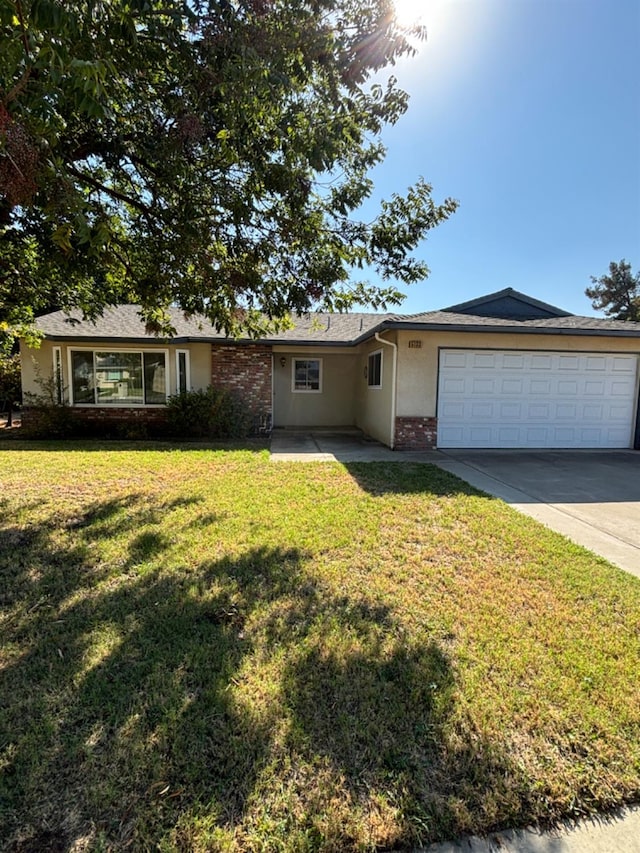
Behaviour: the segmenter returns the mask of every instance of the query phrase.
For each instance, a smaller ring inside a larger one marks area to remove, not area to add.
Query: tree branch
[[[129,196],[111,187],[106,186],[94,178],[77,169],[72,165],[67,163],[68,170],[80,180],[84,181],[91,186],[111,197],[131,206],[140,211],[149,215],[153,215],[153,209],[136,199]]]

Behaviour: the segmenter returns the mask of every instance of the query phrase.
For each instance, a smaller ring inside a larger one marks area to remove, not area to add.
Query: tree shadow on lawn
[[[456,716],[456,667],[434,639],[407,637],[393,612],[364,594],[357,598],[337,595],[317,581],[308,557],[299,551],[264,547],[190,567],[163,565],[164,541],[134,542],[118,576],[94,557],[89,545],[122,510],[121,501],[92,505],[84,520],[69,519],[67,539],[53,536],[64,520],[53,516],[25,533],[9,526],[0,531],[0,584],[13,611],[3,626],[5,655],[0,718],[3,772],[0,782],[0,833],[10,851],[67,850],[77,845],[146,849],[165,843],[176,849],[192,850],[205,823],[213,850],[217,831],[242,842],[253,833],[258,846],[270,842],[306,839],[307,849],[348,849],[378,839],[380,844],[424,842],[454,834],[464,827],[491,829],[495,822],[517,821],[529,788],[500,743],[487,742]],[[336,799],[345,797],[362,810],[386,802],[381,819],[395,822],[375,835],[348,822],[327,827],[325,818]],[[131,525],[148,522],[149,505],[132,496],[126,506]],[[154,555],[153,568],[137,571],[141,547]],[[304,780],[322,767],[324,789],[320,792]],[[280,829],[265,829],[269,811],[282,813]]]
[[[432,464],[403,461],[393,462],[367,462],[345,463],[345,468],[362,490],[375,497],[380,497],[390,494],[420,494],[437,497],[452,497],[457,495],[482,496],[489,500],[495,500],[452,474]]]

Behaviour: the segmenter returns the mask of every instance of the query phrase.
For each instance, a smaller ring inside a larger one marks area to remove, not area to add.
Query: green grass
[[[457,835],[587,814],[637,799],[640,791],[640,582],[436,468],[405,463],[273,465],[264,451],[215,451],[190,447],[11,443],[0,448],[0,834],[11,851],[343,851],[408,847]]]

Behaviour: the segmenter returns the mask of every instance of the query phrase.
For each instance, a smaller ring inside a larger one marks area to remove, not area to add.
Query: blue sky
[[[408,295],[400,310],[409,313],[442,307],[510,286],[578,314],[595,314],[584,292],[592,276],[606,273],[610,261],[624,258],[640,270],[640,0],[415,0],[430,34],[427,42],[420,46],[418,55],[397,65],[394,72],[411,98],[408,113],[382,137],[389,150],[385,162],[373,174],[376,200],[407,188],[420,174],[432,185],[436,201],[450,195],[461,202],[456,215],[434,230],[416,254],[427,261],[432,273],[426,281],[405,289]]]

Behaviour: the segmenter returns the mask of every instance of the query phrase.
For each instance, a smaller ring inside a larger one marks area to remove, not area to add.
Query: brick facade
[[[432,449],[436,447],[437,439],[437,417],[397,417],[395,428],[395,450],[417,450]]]
[[[243,346],[237,345],[221,345],[213,344],[212,349],[212,386],[229,389],[244,399],[255,418],[272,421],[272,351],[270,346],[255,344]]]
[[[45,413],[37,408],[24,407],[22,411],[22,426],[28,434],[29,430],[37,432],[44,428],[45,432],[58,429],[64,429],[64,423],[68,423],[68,428],[74,435],[90,437],[94,436],[128,438],[135,439],[162,433],[167,421],[166,407],[110,407],[70,407],[56,408]],[[58,414],[52,422],[52,411]]]

